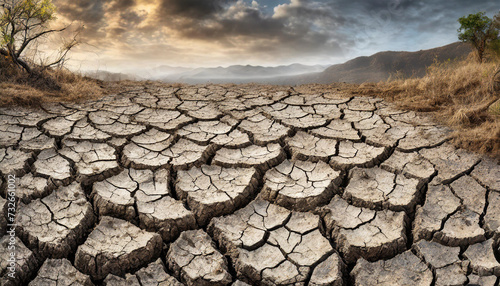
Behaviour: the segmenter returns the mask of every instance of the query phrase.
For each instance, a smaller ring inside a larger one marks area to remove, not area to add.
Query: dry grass
[[[38,76],[29,76],[5,65],[5,62],[0,62],[0,107],[20,105],[23,106],[35,107],[44,102],[75,102],[98,98],[104,95],[106,92],[102,82],[75,74],[65,70],[49,70]]]
[[[435,117],[437,121],[450,127],[454,130],[453,137],[453,142],[459,147],[488,154],[500,159],[500,113],[496,112],[500,107],[490,105],[500,98],[500,75],[498,71],[500,64],[500,60],[494,60],[481,64],[477,63],[471,55],[467,60],[456,62],[436,63],[428,69],[426,76],[422,78],[399,79],[373,84],[352,85],[344,90],[350,94],[363,95],[371,95],[384,98],[389,101],[396,103],[400,108],[417,111],[430,112]]]

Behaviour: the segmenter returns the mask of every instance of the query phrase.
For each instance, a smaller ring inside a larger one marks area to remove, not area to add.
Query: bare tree
[[[50,24],[55,18],[56,7],[52,4],[51,0],[0,0],[0,54],[3,55],[16,66],[31,74],[35,63],[26,59],[24,55],[27,50],[36,46],[35,43],[40,39],[51,34],[66,31],[70,25],[57,29],[50,28]],[[63,63],[70,50],[78,44],[77,33],[70,41],[63,45],[59,52],[57,57],[48,63],[40,63],[37,65],[43,69]],[[35,48],[35,54],[39,50]]]

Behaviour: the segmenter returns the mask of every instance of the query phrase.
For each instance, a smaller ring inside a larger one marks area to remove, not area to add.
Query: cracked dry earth
[[[0,171],[2,175],[0,234],[0,285],[7,285],[287,285],[498,285],[500,274],[500,167],[495,160],[453,147],[448,141],[449,131],[420,114],[398,110],[380,99],[365,97],[342,97],[329,90],[277,87],[208,85],[178,87],[158,86],[136,86],[119,94],[80,104],[46,104],[40,109],[0,108]],[[7,234],[7,175],[17,175],[17,201],[15,238]],[[8,278],[9,243],[12,239],[17,244],[16,279]]]

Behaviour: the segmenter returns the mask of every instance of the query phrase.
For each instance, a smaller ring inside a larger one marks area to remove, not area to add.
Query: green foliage
[[[500,21],[500,16],[497,14],[494,19],[489,18],[484,12],[479,12],[475,14],[469,14],[468,16],[460,17],[458,20],[461,26],[458,30],[459,34],[458,37],[461,41],[470,43],[477,51],[479,61],[482,62],[484,53],[489,43],[497,39],[499,35]]]
[[[2,34],[2,36],[0,44],[2,46],[6,45],[8,43],[12,42],[12,37],[11,39],[10,35],[6,34]]]
[[[22,38],[28,36],[28,34],[42,30],[46,28],[49,22],[55,19],[55,13],[56,9],[50,0],[0,0],[0,5],[2,8],[0,11],[0,30],[2,41],[1,45],[14,44]]]
[[[458,22],[462,25],[458,30],[459,34],[458,38],[462,41],[475,43],[487,37],[489,33],[492,21],[489,17],[485,16],[485,12],[481,12],[458,18]]]

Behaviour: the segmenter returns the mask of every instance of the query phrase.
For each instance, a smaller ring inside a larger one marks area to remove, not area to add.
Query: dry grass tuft
[[[17,105],[24,106],[35,107],[44,102],[75,102],[98,98],[102,96],[106,93],[102,82],[75,74],[63,69],[49,70],[30,76],[10,66],[0,59],[0,107]]]
[[[481,64],[477,63],[473,57],[469,56],[466,60],[454,62],[436,63],[428,68],[427,74],[422,78],[399,79],[385,82],[361,84],[357,86],[353,85],[346,89],[348,93],[358,95],[370,95],[382,97],[389,101],[396,103],[400,108],[425,112],[431,112],[438,121],[454,129],[453,142],[460,147],[489,154],[500,158],[500,112],[495,112],[496,109],[500,109],[500,103],[492,104],[500,98],[500,60],[494,60]]]

